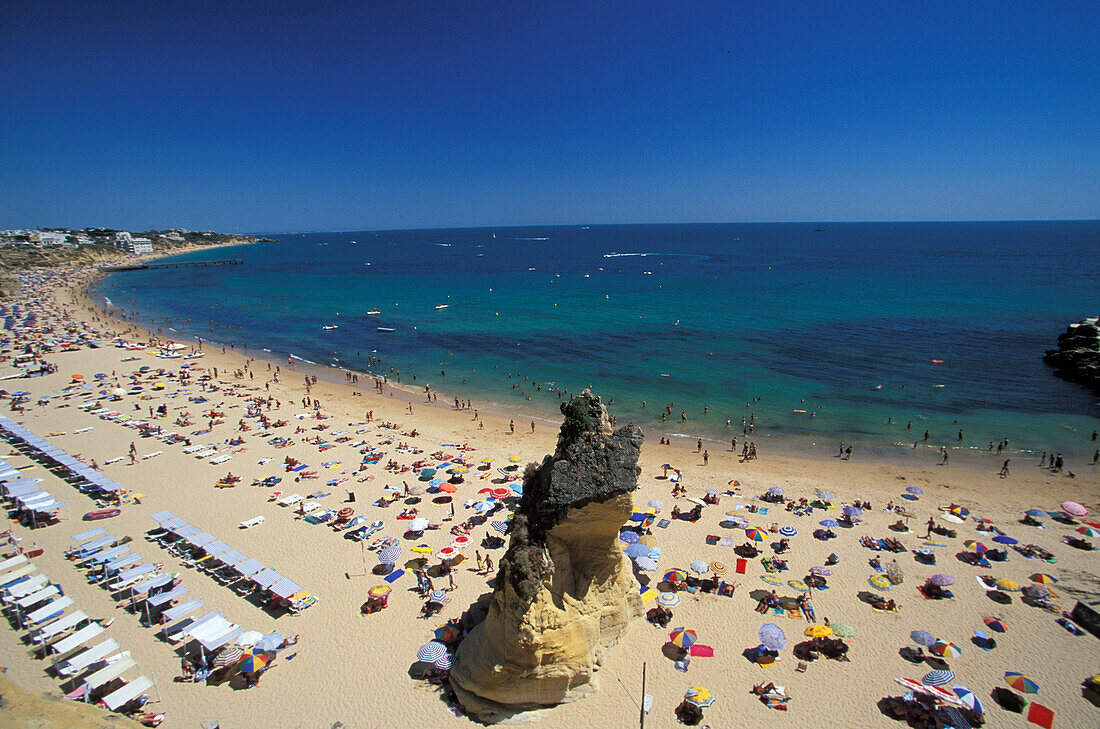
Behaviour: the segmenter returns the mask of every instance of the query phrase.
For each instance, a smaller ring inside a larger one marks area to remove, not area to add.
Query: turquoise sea
[[[756,416],[753,441],[835,448],[840,439],[883,452],[924,442],[986,453],[989,442],[1009,438],[1011,449],[1061,451],[1079,464],[1097,447],[1089,437],[1100,424],[1098,399],[1081,387],[1055,378],[1040,359],[1069,322],[1100,314],[1100,221],[1077,222],[623,225],[320,233],[268,235],[278,242],[185,254],[180,260],[238,257],[245,265],[122,273],[103,278],[96,293],[164,333],[219,342],[285,363],[289,354],[318,364],[400,376],[403,383],[429,384],[447,397],[468,397],[486,409],[554,419],[560,395],[590,387],[609,401],[618,420],[641,422],[652,440],[663,434],[743,441],[742,417]],[[371,352],[382,359],[381,367],[368,367]]]

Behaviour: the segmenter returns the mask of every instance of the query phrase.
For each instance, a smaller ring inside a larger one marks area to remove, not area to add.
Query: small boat
[[[445,304],[439,304],[441,305],[436,305],[435,308],[437,310],[445,309],[449,307],[449,305]]]
[[[366,312],[367,315],[380,315],[381,311],[377,309],[373,309]]]
[[[111,508],[86,513],[83,517],[83,521],[92,521],[110,518],[120,515],[122,509],[116,508]]]
[[[387,333],[391,332],[395,332],[396,330],[395,328],[387,327],[378,327],[375,329],[379,332],[383,332]]]
[[[324,325],[322,328],[325,330],[333,330],[338,328],[338,325],[330,324],[328,325]]]

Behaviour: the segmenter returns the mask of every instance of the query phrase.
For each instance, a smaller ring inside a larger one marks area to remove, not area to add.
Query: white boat
[[[196,359],[205,356],[204,352],[198,351],[200,352],[194,352],[185,356],[186,359]]]
[[[437,310],[445,309],[449,307],[449,305],[445,304],[441,304],[434,307]]]
[[[366,311],[367,315],[380,315],[381,311],[377,309],[372,309],[367,312]]]
[[[387,333],[397,331],[393,328],[387,327],[378,327],[376,329],[378,332],[382,332]]]
[[[333,330],[338,328],[338,325],[331,324],[329,325],[324,325],[322,328],[325,330]]]

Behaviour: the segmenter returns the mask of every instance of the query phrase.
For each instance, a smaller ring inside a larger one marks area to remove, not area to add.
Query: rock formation
[[[1066,332],[1058,336],[1059,349],[1047,351],[1044,361],[1055,369],[1055,374],[1063,378],[1089,387],[1094,392],[1100,395],[1100,330],[1097,319],[1085,319],[1068,327]]]
[[[473,629],[460,646],[450,673],[451,686],[469,714],[486,723],[500,722],[523,712],[582,698],[599,690],[595,674],[607,649],[615,644],[631,619],[642,614],[639,585],[617,541],[618,531],[631,515],[639,470],[637,464],[644,435],[634,424],[612,432],[601,400],[587,390],[561,407],[564,417],[555,453],[526,469],[522,499],[511,523],[509,548],[500,561],[494,590],[485,620]]]

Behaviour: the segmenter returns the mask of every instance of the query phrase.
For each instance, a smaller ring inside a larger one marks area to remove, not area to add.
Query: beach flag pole
[[[645,703],[646,663],[647,662],[643,662],[642,680],[641,691],[642,700],[640,708],[640,729],[644,729],[645,725],[646,712]]]

